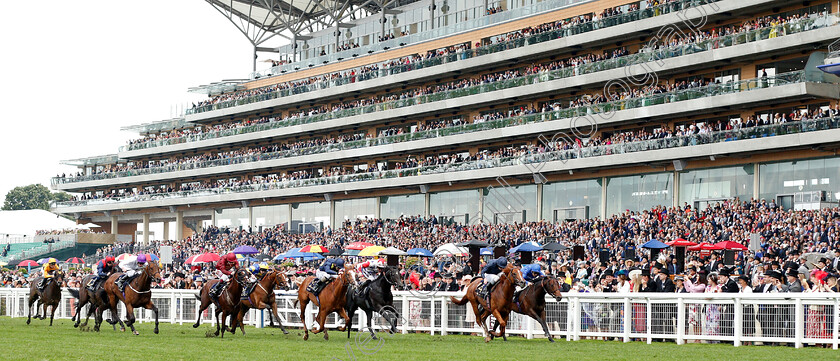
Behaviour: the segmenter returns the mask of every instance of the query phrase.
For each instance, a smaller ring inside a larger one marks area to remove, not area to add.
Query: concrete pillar
[[[170,222],[167,220],[166,219],[163,223],[163,232],[162,239],[165,240],[170,240],[169,234],[170,228]]]
[[[602,177],[602,183],[601,181],[602,186],[601,193],[601,205],[600,216],[602,220],[607,218],[607,186],[608,178],[606,177]]]
[[[377,219],[381,219],[381,197],[377,196],[376,198],[375,196],[375,205],[376,203],[375,210],[375,216]]]
[[[760,195],[760,164],[758,163],[753,163],[754,168],[753,193],[753,197],[754,199],[758,199]]]
[[[330,219],[331,227],[333,230],[338,229],[341,222],[338,221],[335,216],[335,202],[336,201],[333,200],[329,201],[330,205],[329,215]]]
[[[471,217],[469,224],[477,224],[485,222],[483,218],[484,216],[484,208],[485,196],[484,194],[487,188],[481,188],[477,191],[479,191],[479,207],[477,217],[475,221]],[[492,224],[492,220],[487,220],[487,223]]]
[[[428,218],[430,215],[430,192],[429,194],[428,192],[424,194],[425,198],[425,205],[424,212],[424,216]]]
[[[119,230],[118,216],[114,215],[112,215],[111,218],[111,234],[116,235],[120,234],[118,233],[118,228]]]
[[[674,178],[673,182],[674,186],[674,191],[672,195],[672,206],[677,207],[681,206],[679,197],[680,189],[680,173],[682,173],[678,171],[674,171]]]
[[[149,231],[150,219],[150,214],[147,213],[143,215],[143,244],[147,246],[150,242],[149,234],[150,230]]]
[[[537,209],[536,220],[539,221],[544,219],[543,208],[543,186],[545,186],[541,183],[537,185]]]
[[[183,211],[177,211],[176,214],[176,225],[175,223],[176,231],[176,240],[180,240],[184,239],[184,221],[183,217],[184,217]]]

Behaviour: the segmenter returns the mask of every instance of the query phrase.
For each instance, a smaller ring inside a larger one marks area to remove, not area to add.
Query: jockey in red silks
[[[210,294],[214,299],[218,297],[222,289],[226,286],[229,281],[233,271],[239,267],[238,261],[234,253],[229,253],[217,260],[216,267],[216,275],[220,281],[211,289]]]

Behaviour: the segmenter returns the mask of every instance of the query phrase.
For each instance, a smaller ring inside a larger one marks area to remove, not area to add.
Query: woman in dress
[[[714,336],[720,334],[720,315],[722,306],[714,303],[710,303],[706,305],[706,312],[704,316],[703,329],[703,335]],[[719,274],[712,272],[707,278],[707,285],[704,293],[721,293],[721,286],[718,282]],[[711,341],[708,343],[717,343]],[[709,302],[714,302],[713,300]]]
[[[813,338],[820,339],[829,338],[829,333],[826,318],[825,306],[821,305],[815,305],[811,304],[807,306],[807,311],[805,335],[806,338]],[[810,276],[810,280],[813,286],[806,286],[809,282],[803,282],[803,287],[807,287],[804,293],[815,293],[828,292],[826,285],[826,279],[828,275],[825,271],[817,269],[811,271]]]
[[[692,335],[698,335],[702,333],[700,329],[702,321],[702,306],[696,302],[688,303],[687,312],[687,321],[690,326],[687,331],[687,334]],[[705,276],[698,273],[694,273],[694,276],[686,276],[684,282],[684,287],[687,292],[692,293],[705,293],[707,281]]]

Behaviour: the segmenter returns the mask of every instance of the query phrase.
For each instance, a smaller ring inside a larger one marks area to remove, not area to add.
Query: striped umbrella
[[[300,249],[300,252],[305,253],[328,253],[329,251],[330,250],[326,248],[319,245],[309,245]]]

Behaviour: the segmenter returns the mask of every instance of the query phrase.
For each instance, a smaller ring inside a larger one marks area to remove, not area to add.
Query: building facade
[[[140,230],[148,238],[150,223],[164,222],[164,239],[185,238],[204,225],[255,228],[283,224],[291,233],[341,226],[346,219],[433,215],[450,221],[497,223],[594,218],[671,206],[705,207],[724,200],[760,198],[787,208],[808,209],[836,204],[840,196],[840,120],[838,79],[817,70],[827,56],[829,44],[840,38],[839,1],[809,2],[777,0],[569,1],[415,2],[387,12],[388,26],[364,20],[339,28],[356,35],[340,38],[327,30],[308,35],[305,46],[280,48],[282,65],[252,74],[250,81],[207,90],[209,99],[186,111],[185,117],[132,127],[141,135],[117,153],[73,161],[80,174],[52,179],[53,188],[79,195],[77,200],[53,204],[53,211],[100,224],[116,234]]]

